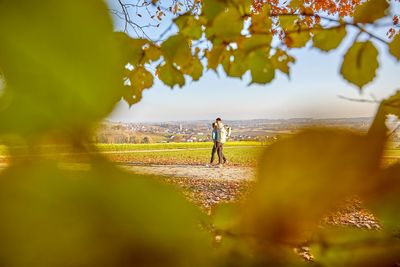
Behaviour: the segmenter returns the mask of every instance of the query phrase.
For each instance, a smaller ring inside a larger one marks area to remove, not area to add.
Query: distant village
[[[171,122],[149,123],[134,123],[105,121],[98,127],[94,136],[94,142],[101,143],[121,144],[124,143],[157,143],[180,142],[206,142],[211,141],[211,123],[208,121],[193,121]],[[272,120],[268,119],[250,120],[237,120],[225,121],[225,125],[232,128],[231,141],[257,141],[266,142],[273,141],[283,136],[293,134],[306,127],[338,127],[358,131],[366,131],[372,122],[372,118],[348,118],[326,119],[298,118],[296,119],[288,119]],[[400,136],[395,135],[395,138],[400,138]]]

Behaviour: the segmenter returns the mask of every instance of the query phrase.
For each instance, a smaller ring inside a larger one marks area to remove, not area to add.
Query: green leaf
[[[78,134],[87,134],[93,124],[111,112],[124,93],[122,79],[126,57],[117,36],[113,31],[113,27],[108,8],[103,1],[92,0],[84,1],[75,0],[67,1],[38,1],[40,2],[3,0],[0,4],[0,48],[1,68],[7,83],[0,97],[0,134],[17,135],[25,139],[38,137],[42,135],[53,135],[58,134],[63,137],[73,135],[76,139]],[[135,50],[133,59],[137,59]]]
[[[154,61],[158,60],[161,56],[161,51],[159,47],[152,43],[149,43],[147,47],[145,47],[144,52],[146,57],[146,61]]]
[[[400,258],[400,240],[383,233],[383,231],[367,231],[360,229],[352,229],[348,227],[322,227],[320,235],[311,247],[311,252],[315,257],[315,263],[319,266],[393,266]]]
[[[230,4],[236,8],[239,12],[241,16],[247,15],[251,13],[252,0],[229,0]]]
[[[203,71],[203,66],[199,58],[197,57],[192,57],[194,58],[190,59],[192,62],[188,67],[182,68],[180,69],[183,74],[186,74],[191,76],[193,80],[194,81],[195,81],[199,80],[202,75]]]
[[[251,83],[255,83],[264,84],[271,82],[274,79],[275,75],[275,70],[270,60],[267,52],[261,50],[257,50],[256,52],[251,53],[251,55],[249,55],[249,61],[248,63],[250,67],[250,71],[251,73],[252,79]]]
[[[203,3],[203,8],[204,16],[209,20],[213,20],[216,16],[222,12],[223,12],[226,7],[227,4],[226,1],[222,0],[204,0]]]
[[[354,14],[354,22],[357,23],[371,23],[385,16],[386,14],[386,10],[388,9],[389,5],[387,0],[367,0],[367,1],[357,7]]]
[[[187,74],[191,76],[194,81],[195,81],[199,80],[203,73],[203,66],[199,58],[195,57],[193,59],[193,63],[191,69],[191,71]]]
[[[178,86],[181,87],[185,84],[185,79],[182,73],[170,63],[169,64],[168,62],[158,66],[156,72],[160,80],[164,82],[164,83],[172,88],[176,85],[180,85]]]
[[[216,70],[216,69],[221,62],[223,58],[222,57],[223,53],[225,50],[226,49],[224,45],[220,45],[218,46],[214,46],[211,51],[207,52],[206,55],[208,62],[207,68],[210,69]]]
[[[153,86],[153,82],[154,78],[152,74],[143,67],[137,67],[131,73],[130,72],[128,77],[130,81],[130,87],[134,90],[130,90],[124,95],[124,99],[128,102],[129,105],[132,105],[140,101],[142,97],[142,91]]]
[[[298,8],[304,7],[304,0],[291,0],[289,4],[289,7],[295,10],[300,9]]]
[[[241,78],[248,69],[248,55],[246,55],[243,51],[239,50],[234,50],[233,52],[227,51],[225,55],[224,56],[222,63],[224,70],[228,76],[233,77]]]
[[[346,29],[343,25],[339,27],[335,27],[327,29],[319,28],[314,29],[313,42],[314,47],[318,48],[323,51],[329,51],[338,47],[346,35]]]
[[[385,232],[396,236],[400,243],[400,230],[400,178],[400,163],[395,163],[385,168],[377,179],[378,184],[376,188],[379,192],[373,199],[366,203],[368,209],[370,209],[377,217]],[[388,113],[396,114],[398,117],[399,111],[399,99],[397,96],[397,108],[389,108],[392,110]],[[389,101],[387,104],[391,104]]]
[[[286,16],[280,16],[279,19],[279,24],[284,31],[292,31],[297,28],[298,28],[298,26],[296,22],[298,21],[298,17],[295,15],[291,16],[290,15]]]
[[[233,41],[239,36],[243,28],[243,21],[242,17],[235,7],[231,7],[227,8],[215,18],[211,26],[207,27],[206,34],[208,38],[215,36],[223,40],[228,42]]]
[[[128,45],[130,51],[129,58],[129,63],[130,63],[135,66],[140,64],[143,63],[144,55],[143,47],[147,42],[146,40],[142,39],[134,39],[130,38],[130,42],[129,47]]]
[[[198,19],[191,15],[183,15],[181,16],[180,16],[174,20],[175,24],[178,26],[180,34],[181,34],[191,39],[192,39],[196,40],[201,38],[202,34],[202,25]]]
[[[120,50],[124,54],[126,62],[128,62],[134,66],[136,66],[144,63],[145,59],[144,57],[145,55],[143,51],[143,47],[148,44],[147,40],[143,39],[136,39],[132,38],[125,33],[123,32],[118,32],[114,34],[116,34],[116,38],[120,43]]]
[[[166,60],[179,66],[184,67],[190,64],[192,55],[188,39],[182,35],[178,34],[170,37],[165,41],[161,45],[161,49],[162,53]]]
[[[355,84],[361,89],[365,85],[373,80],[376,74],[377,69],[379,64],[377,59],[378,51],[371,41],[365,42],[355,42],[345,54],[341,69],[341,73],[344,78],[351,83]]]
[[[212,222],[217,231],[226,231],[233,232],[237,225],[240,220],[240,210],[237,204],[238,203],[222,203],[215,207],[212,214]]]
[[[269,51],[271,45],[272,37],[271,35],[259,34],[253,34],[252,36],[248,37],[239,38],[237,42],[238,48],[246,53],[249,53],[256,50],[260,49],[264,49],[265,51]]]
[[[253,12],[251,15],[251,24],[249,30],[252,33],[268,33],[270,30],[272,25],[272,21],[270,17],[270,12],[269,5],[264,5],[261,11],[257,13]]]
[[[130,82],[131,80],[131,85],[135,88],[139,89],[140,91],[144,89],[149,88],[153,85],[153,75],[143,67],[138,67],[131,72],[133,73],[129,76]]]
[[[278,49],[275,54],[271,57],[271,61],[275,69],[278,69],[289,76],[289,64],[295,62],[295,60],[292,56],[288,55],[285,51]]]
[[[287,46],[291,48],[301,48],[305,46],[311,38],[310,33],[308,30],[301,30],[303,31],[293,32],[291,33],[286,35],[284,41]]]
[[[400,34],[398,34],[393,38],[392,42],[389,45],[389,51],[393,56],[397,58],[397,60],[400,60]]]
[[[3,266],[38,266],[43,267],[66,266],[135,266],[158,267],[162,258],[162,266],[169,267],[187,266],[189,262],[196,266],[212,266],[210,261],[212,250],[208,235],[203,231],[199,231],[199,221],[207,222],[207,218],[193,205],[189,203],[172,188],[158,182],[152,177],[128,173],[104,160],[87,163],[88,168],[64,167],[58,162],[31,159],[30,164],[18,164],[0,173],[0,215],[2,219],[0,224],[1,240],[0,253]]]

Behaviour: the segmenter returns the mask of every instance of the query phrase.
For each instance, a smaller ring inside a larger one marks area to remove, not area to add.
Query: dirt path
[[[206,148],[201,147],[199,148],[181,148],[161,149],[156,149],[136,150],[128,150],[108,151],[102,151],[99,153],[104,154],[117,154],[136,153],[141,153],[158,152],[162,152],[181,151],[187,151],[206,150],[210,150],[210,147],[204,147]],[[232,146],[226,145],[228,146],[224,146],[224,148],[248,148],[263,147],[261,146]]]
[[[210,167],[198,165],[153,165],[131,164],[122,164],[123,168],[136,173],[143,174],[147,174],[171,177],[187,178],[198,179],[219,180],[236,181],[249,180],[253,180],[255,176],[255,169],[250,167],[223,166],[223,168],[219,168],[215,166]]]

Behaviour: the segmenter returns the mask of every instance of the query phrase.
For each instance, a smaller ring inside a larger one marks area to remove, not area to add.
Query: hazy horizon
[[[228,118],[230,119],[220,118],[224,121],[246,121],[267,120],[275,121],[286,120],[300,120],[304,119],[311,120],[339,120],[344,119],[342,120],[361,119],[373,119],[373,116],[368,116],[366,117],[326,117],[322,118],[304,117],[299,117],[277,118],[260,118],[242,119]],[[109,118],[103,121],[115,123],[169,123],[190,122],[195,122],[212,121],[216,119],[217,117],[213,118],[201,119],[177,120],[170,120],[156,121],[158,120],[152,121],[123,121],[113,120]]]

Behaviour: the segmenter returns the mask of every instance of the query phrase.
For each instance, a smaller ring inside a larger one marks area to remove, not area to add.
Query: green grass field
[[[96,144],[94,147],[112,161],[117,163],[148,164],[206,164],[210,161],[212,144],[211,142],[201,142],[197,143],[165,143],[143,144]],[[236,166],[256,166],[259,158],[266,146],[260,142],[245,141],[239,142],[227,142],[224,148],[224,152],[229,162],[229,165]],[[400,149],[388,149],[385,153],[388,162],[397,161],[397,158],[400,158]],[[49,146],[42,149],[47,152],[52,153],[57,151],[61,153],[65,153],[65,147],[57,147]],[[71,156],[63,154],[63,159],[70,161],[80,161],[81,157],[72,153]],[[6,160],[7,150],[6,146],[0,146],[0,162]],[[218,159],[216,154],[215,163],[217,163]]]
[[[115,162],[122,163],[134,163],[157,164],[205,164],[210,161],[211,151],[213,144],[210,142],[204,142],[200,143],[175,143],[153,144],[122,144],[118,145],[108,144],[101,144],[97,145],[98,149],[105,153],[106,157]],[[224,149],[225,154],[231,165],[242,166],[254,166],[256,163],[265,146],[259,142],[251,142],[243,141],[241,142],[227,142]],[[217,154],[216,156],[215,163],[217,163]],[[123,153],[113,153],[120,151]]]
[[[120,153],[106,154],[106,157],[115,162],[122,163],[135,163],[158,164],[204,164],[209,163],[211,155],[211,146],[210,149],[195,150],[167,151],[153,151],[137,153]],[[259,157],[265,147],[257,146],[259,147],[227,147],[224,149],[224,153],[228,160],[230,165],[239,166],[255,166]],[[218,159],[216,154],[214,163],[217,163]]]
[[[192,143],[184,142],[179,143],[164,143],[142,144],[96,144],[96,148],[102,151],[119,151],[142,150],[154,150],[175,149],[186,149],[205,148],[209,148],[213,146],[212,142],[196,142]],[[224,147],[249,146],[262,146],[262,142],[250,141],[239,141],[235,142],[227,142]]]
[[[112,161],[119,163],[159,164],[207,164],[210,160],[213,143],[209,142],[200,142],[198,143],[165,143],[143,144],[96,144],[94,147]],[[226,142],[224,149],[225,155],[228,159],[230,165],[239,166],[255,166],[260,155],[265,147],[264,143],[251,141],[242,141],[238,142]],[[84,157],[69,150],[65,147],[61,146],[45,146],[39,150],[51,157],[58,157],[57,153],[62,155],[61,159],[69,161],[81,161]],[[4,146],[0,146],[0,156],[4,162],[6,158],[7,150]],[[217,163],[218,159],[216,154],[214,163]]]

